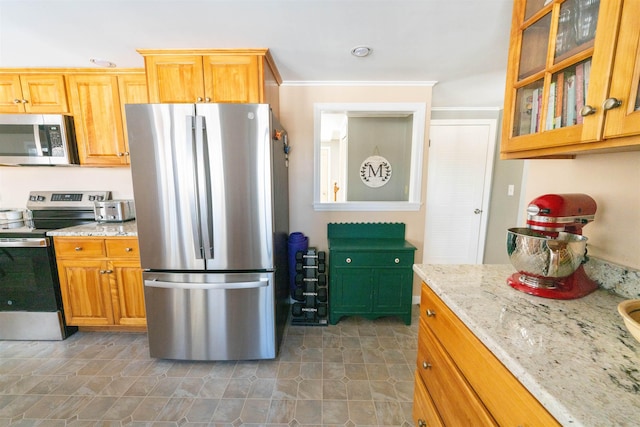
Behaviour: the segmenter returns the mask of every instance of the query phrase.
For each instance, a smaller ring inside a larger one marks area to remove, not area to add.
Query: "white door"
[[[487,223],[496,134],[496,120],[473,120],[432,120],[430,128],[430,144],[428,157],[426,211],[426,217],[423,262],[427,264],[482,264]]]

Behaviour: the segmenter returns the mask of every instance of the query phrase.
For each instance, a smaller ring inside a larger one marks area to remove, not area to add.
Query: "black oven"
[[[0,233],[0,339],[35,340],[62,340],[78,329],[66,326],[54,253],[50,238],[43,233]]]
[[[20,220],[0,222],[0,340],[62,340],[76,331],[78,327],[71,327],[66,325],[52,237],[47,236],[48,231],[94,222],[94,202],[111,199],[111,191],[82,191],[68,192],[46,191],[31,191],[27,203],[27,209]]]

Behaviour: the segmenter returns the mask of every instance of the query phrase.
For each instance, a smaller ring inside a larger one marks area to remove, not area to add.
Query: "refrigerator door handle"
[[[197,197],[198,191],[196,171],[197,169],[194,142],[194,131],[197,131],[194,116],[186,116],[186,133],[185,138],[189,149],[192,154],[191,159],[191,166],[193,173],[193,178],[192,186],[193,190],[189,194],[189,203],[191,215],[194,220],[191,221],[195,256],[196,259],[203,259],[203,245],[200,224],[201,224]]]
[[[269,282],[267,278],[262,278],[256,281],[242,282],[201,283],[195,283],[173,282],[157,280],[145,280],[144,285],[148,287],[180,289],[214,289],[223,290],[246,289],[265,287],[269,285]]]
[[[213,227],[211,215],[211,209],[210,198],[211,190],[209,181],[207,177],[210,176],[209,166],[209,154],[205,144],[204,137],[206,130],[203,116],[195,115],[195,142],[197,187],[197,191],[200,231],[202,238],[202,252],[205,259],[213,259]]]

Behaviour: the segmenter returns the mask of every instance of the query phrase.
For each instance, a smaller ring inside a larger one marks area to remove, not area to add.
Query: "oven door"
[[[44,312],[57,312],[61,307],[61,299],[55,261],[49,238],[45,237],[23,238],[0,238],[0,312],[11,311]]]

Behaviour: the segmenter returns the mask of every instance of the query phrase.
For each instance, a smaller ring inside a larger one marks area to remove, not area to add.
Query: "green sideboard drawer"
[[[413,279],[412,267],[416,248],[404,239],[404,224],[329,224],[328,229],[329,251],[329,324],[335,324],[344,316],[359,316],[371,319],[386,316],[399,316],[408,326],[411,322],[411,310]]]
[[[365,266],[382,267],[412,267],[414,259],[414,255],[413,251],[397,252],[383,252],[351,251],[349,252],[336,252],[329,255],[332,257],[331,263],[336,266],[351,267]]]

